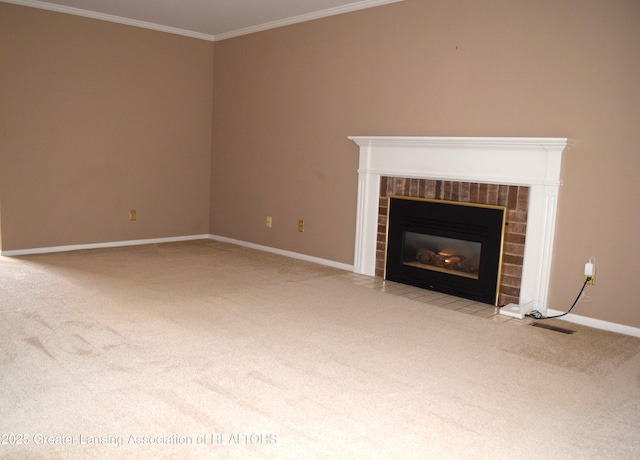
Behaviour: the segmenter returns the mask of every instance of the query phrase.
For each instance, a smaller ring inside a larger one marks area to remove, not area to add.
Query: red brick
[[[504,250],[505,253],[514,255],[523,256],[524,254],[524,244],[505,243]]]
[[[425,197],[426,185],[426,180],[424,179],[419,179],[418,190],[418,195],[416,196],[423,198]]]
[[[503,270],[502,272],[504,276],[508,276],[521,277],[522,275],[522,267],[508,264],[503,264]]]
[[[481,204],[488,204],[488,195],[489,185],[487,184],[479,184],[479,190],[478,203]]]
[[[460,182],[460,190],[459,199],[462,203],[463,202],[469,203],[471,198],[471,183],[466,182],[462,182],[461,184]]]
[[[503,260],[503,264],[519,265],[522,266],[523,264],[523,256],[521,255],[509,254],[505,253],[504,252],[502,262]]]
[[[508,230],[509,233],[520,234],[526,234],[526,223],[514,222],[509,221],[509,225],[507,226]]]
[[[519,191],[518,192],[518,198],[516,208],[518,211],[522,211],[526,212],[528,210],[529,196],[529,187],[520,186],[522,187],[518,187]]]
[[[380,196],[382,197],[386,197],[387,195],[388,178],[386,176],[382,176],[380,179]]]
[[[502,285],[507,286],[515,287],[519,288],[521,284],[521,277],[517,276],[503,275],[502,278]]]
[[[515,186],[509,186],[509,191],[507,203],[507,207],[510,209],[517,209],[519,189],[521,187]]]
[[[440,199],[446,200],[450,200],[451,194],[451,181],[442,181],[442,186]]]
[[[523,211],[519,211],[509,210],[508,213],[508,218],[509,222],[518,223],[526,223],[527,219],[527,213]]]
[[[436,181],[430,180],[426,180],[425,183],[425,187],[424,198],[434,199],[436,196],[436,188],[437,184]]]
[[[391,186],[391,190],[392,194],[399,195],[403,195],[404,193],[404,179],[402,178],[393,178]]]
[[[520,289],[516,287],[506,286],[501,286],[500,291],[501,294],[507,296],[518,297],[520,292]]]
[[[508,233],[505,236],[505,242],[524,245],[525,241],[525,235]]]
[[[460,191],[460,183],[452,180],[451,185],[451,190],[450,201],[454,201],[455,202],[459,201]]]
[[[477,183],[470,183],[469,186],[469,202],[472,203],[479,203],[479,184]]]
[[[495,184],[489,184],[488,186],[487,197],[487,204],[493,205],[497,205],[498,203],[499,186]]]
[[[498,198],[497,205],[502,206],[508,206],[509,186],[505,185],[499,185],[498,188]]]

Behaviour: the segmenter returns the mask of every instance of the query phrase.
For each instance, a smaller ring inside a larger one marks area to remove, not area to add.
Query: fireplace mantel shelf
[[[546,311],[557,207],[557,198],[560,185],[560,170],[562,153],[567,144],[567,138],[495,137],[414,137],[392,136],[349,136],[360,148],[359,166],[358,205],[354,272],[373,276],[375,272],[375,262],[379,189],[381,176],[388,176],[530,186],[529,209],[520,301],[521,305],[530,304],[540,311]]]
[[[362,146],[363,144],[376,145],[413,145],[420,146],[469,147],[476,149],[483,147],[493,148],[498,147],[521,147],[529,149],[533,146],[563,148],[566,146],[567,138],[512,137],[466,137],[400,136],[350,136],[347,138]]]

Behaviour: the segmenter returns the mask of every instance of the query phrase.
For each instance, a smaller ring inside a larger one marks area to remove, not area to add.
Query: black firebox
[[[385,279],[445,293],[489,304],[496,305],[498,296],[506,213],[506,207],[392,196],[389,199],[388,213]]]

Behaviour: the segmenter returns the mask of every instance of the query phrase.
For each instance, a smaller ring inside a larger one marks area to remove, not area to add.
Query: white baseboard
[[[620,324],[596,319],[569,313],[566,315],[559,318],[558,319],[599,329],[637,337],[640,337],[640,328]],[[565,312],[548,309],[547,312],[547,316],[556,316]]]
[[[209,234],[203,234],[199,235],[194,235],[174,237],[120,241],[101,243],[71,245],[48,247],[4,251],[0,252],[0,256],[18,256],[71,251],[88,249],[108,248],[141,245],[163,243],[185,241],[204,239],[209,239]]]
[[[233,239],[221,236],[211,234],[207,236],[213,240],[238,245],[249,248],[281,255],[292,258],[311,262],[344,270],[354,272],[354,265],[346,264],[302,254],[270,247]]]
[[[87,249],[94,249],[120,247],[151,244],[186,241],[204,239],[210,239],[233,244],[289,257],[349,271],[354,271],[354,266],[333,261],[279,249],[224,237],[210,234],[201,234],[184,236],[149,239],[131,240],[100,243],[71,245],[2,251],[0,253],[1,256],[19,256],[71,251]]]

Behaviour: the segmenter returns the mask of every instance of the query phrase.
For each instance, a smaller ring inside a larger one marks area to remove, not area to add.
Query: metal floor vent
[[[535,322],[530,325],[532,326],[554,331],[559,332],[565,334],[574,334],[576,331],[564,328],[542,323]]]

